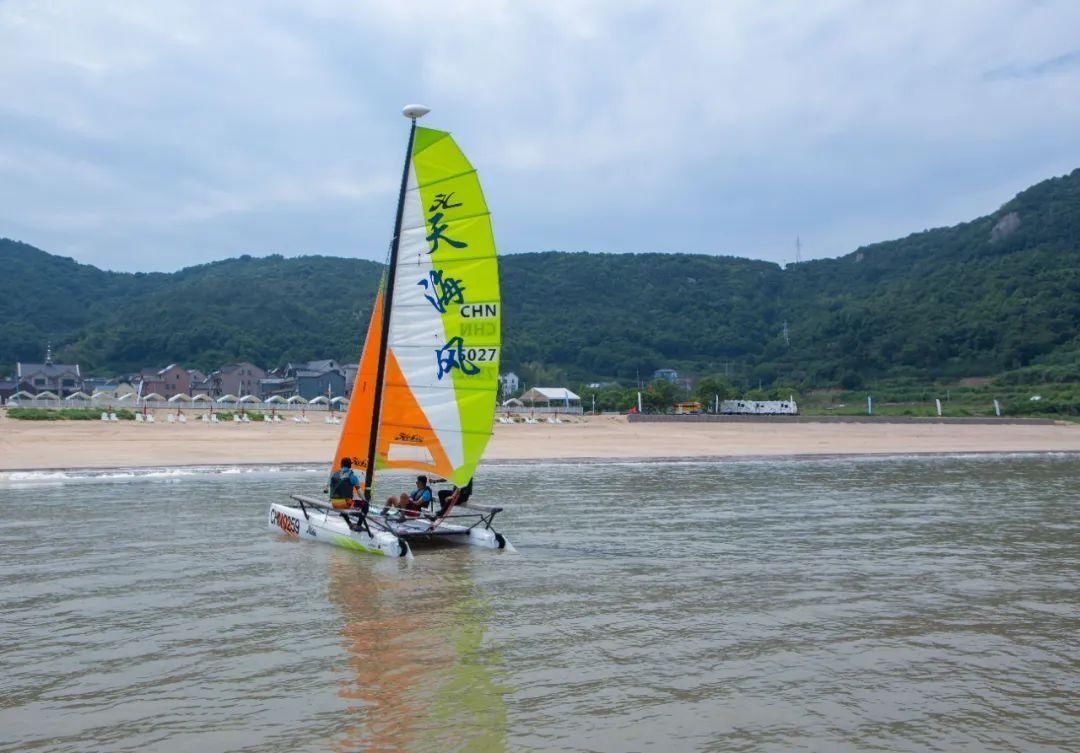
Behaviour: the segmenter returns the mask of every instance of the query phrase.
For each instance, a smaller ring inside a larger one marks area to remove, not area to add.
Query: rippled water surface
[[[1020,457],[486,466],[477,477],[477,500],[506,505],[499,527],[519,549],[518,555],[450,546],[419,552],[412,562],[383,559],[284,538],[266,529],[267,501],[321,486],[323,473],[298,469],[77,477],[0,475],[0,751],[485,751],[512,750],[622,751],[1052,751],[1077,750],[1080,705],[1080,458]]]

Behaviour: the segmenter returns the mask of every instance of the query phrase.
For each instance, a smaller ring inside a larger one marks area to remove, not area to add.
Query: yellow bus
[[[703,413],[702,403],[694,401],[695,402],[683,402],[675,404],[675,415],[686,415]]]

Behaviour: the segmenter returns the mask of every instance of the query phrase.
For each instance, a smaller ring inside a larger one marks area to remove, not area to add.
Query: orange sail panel
[[[376,461],[376,468],[411,468],[445,476],[452,472],[453,467],[437,436],[409,387],[392,350],[387,353]],[[343,457],[350,457],[359,476],[366,468],[374,403],[381,330],[383,297],[381,292],[376,300],[348,409],[333,462],[335,467]]]
[[[334,468],[338,467],[340,460],[345,457],[351,458],[354,468],[362,479],[366,467],[376,388],[377,368],[381,337],[382,307],[383,296],[381,291],[377,296],[374,309],[370,320],[363,350],[336,452],[332,462]]]

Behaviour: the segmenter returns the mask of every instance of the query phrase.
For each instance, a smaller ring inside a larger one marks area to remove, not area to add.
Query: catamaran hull
[[[269,512],[268,524],[271,529],[295,537],[333,545],[361,553],[395,557],[412,557],[411,549],[405,541],[386,531],[374,530],[370,533],[351,530],[341,517],[320,511],[311,510],[306,514],[300,508],[272,503]]]

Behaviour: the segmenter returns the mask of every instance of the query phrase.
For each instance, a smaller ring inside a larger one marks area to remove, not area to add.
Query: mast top
[[[403,108],[402,113],[405,117],[414,121],[424,116],[430,112],[431,109],[421,104],[409,104]]]

